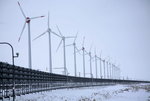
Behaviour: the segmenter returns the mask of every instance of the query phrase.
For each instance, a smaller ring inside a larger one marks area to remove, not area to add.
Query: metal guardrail
[[[5,98],[15,96],[13,95],[14,93],[16,97],[17,96],[32,93],[44,91],[49,90],[59,89],[66,88],[84,87],[89,86],[94,86],[111,84],[122,83],[150,83],[149,81],[144,81],[126,80],[108,79],[103,79],[87,78],[70,76],[66,76],[58,74],[49,73],[36,70],[32,70],[30,69],[17,66],[14,66],[6,63],[0,62],[0,99],[4,99]],[[15,88],[13,88],[13,83],[15,83]]]

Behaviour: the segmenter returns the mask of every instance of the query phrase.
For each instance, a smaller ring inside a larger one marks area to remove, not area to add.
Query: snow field
[[[49,91],[43,92],[38,93],[30,94],[19,96],[16,97],[16,101],[150,101],[150,84],[136,84],[132,85],[114,85],[106,86],[88,87],[79,88],[67,89],[62,89]],[[3,100],[6,101],[7,101],[7,99]]]

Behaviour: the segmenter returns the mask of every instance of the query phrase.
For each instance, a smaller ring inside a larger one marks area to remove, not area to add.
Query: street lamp
[[[12,64],[14,67],[14,58],[17,58],[19,55],[19,53],[16,53],[16,57],[14,54],[14,50],[13,47],[10,43],[6,42],[0,42],[0,44],[9,45],[11,47],[12,55]],[[15,83],[14,70],[13,71],[13,101],[15,101]]]
[[[16,56],[14,56],[14,51],[13,47],[10,43],[6,42],[0,42],[0,44],[9,45],[11,47],[12,55],[12,64],[14,67],[14,58],[18,57],[19,55],[19,53],[16,53]]]

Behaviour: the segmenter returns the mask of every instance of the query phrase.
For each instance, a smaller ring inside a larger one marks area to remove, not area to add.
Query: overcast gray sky
[[[77,44],[78,48],[81,48],[82,42],[83,37],[85,36],[85,47],[88,52],[92,43],[93,43],[92,54],[93,56],[95,47],[97,51],[98,56],[102,50],[102,57],[106,58],[110,56],[112,62],[116,62],[116,64],[120,64],[121,72],[121,76],[142,80],[150,80],[150,16],[150,0],[18,0],[20,3],[26,15],[27,16],[32,17],[41,15],[45,15],[45,18],[37,19],[31,21],[31,39],[44,32],[47,28],[47,12],[50,11],[50,25],[53,31],[57,32],[56,25],[58,25],[63,35],[69,36],[75,35],[78,30],[79,34],[77,40]],[[20,10],[16,0],[0,0],[0,42],[8,42],[12,44],[15,48],[15,52],[19,52],[20,54],[19,58],[15,59],[15,65],[23,66],[27,68],[28,64],[28,60],[27,25],[26,27],[21,40],[18,44],[18,39],[22,29],[24,22],[24,18]],[[48,57],[48,36],[47,34],[37,40],[32,41],[32,53],[33,69],[38,69],[46,71],[46,68],[49,68]],[[62,45],[57,53],[56,50],[60,40],[61,39],[53,35],[52,34],[52,42],[53,64],[53,68],[63,66]],[[4,45],[0,45],[0,61],[11,63],[11,55],[9,47]],[[74,75],[73,60],[73,47],[67,47],[67,67],[70,75]],[[77,58],[77,71],[83,75],[82,62],[82,57],[78,53]],[[90,57],[86,56],[86,73],[89,73],[89,58]],[[53,69],[54,72],[61,74],[63,70],[57,70]],[[69,44],[74,41],[70,39],[65,43]],[[94,62],[92,64],[94,73],[95,73]]]

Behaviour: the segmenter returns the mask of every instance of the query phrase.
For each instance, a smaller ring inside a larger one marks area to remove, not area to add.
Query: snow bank
[[[16,97],[16,101],[150,101],[150,84],[139,84],[137,85],[117,85],[105,86],[89,87],[79,88],[67,89],[63,89],[50,91],[37,93],[25,95],[19,96]],[[5,101],[7,99],[3,100]]]

